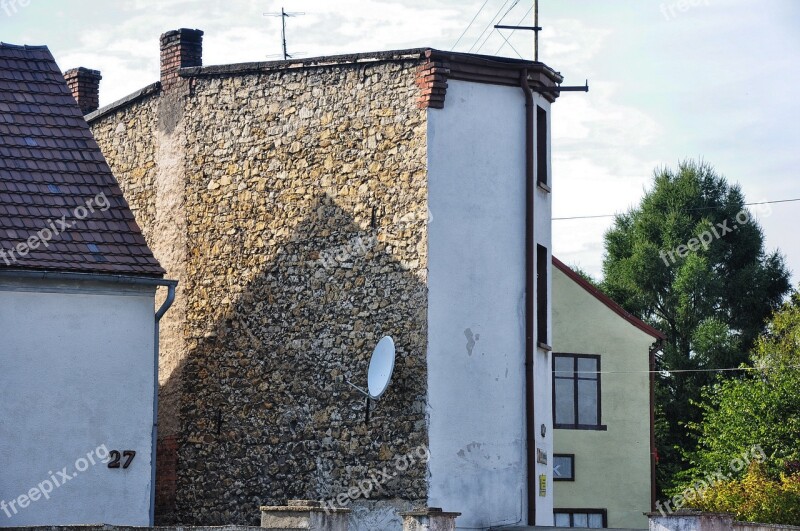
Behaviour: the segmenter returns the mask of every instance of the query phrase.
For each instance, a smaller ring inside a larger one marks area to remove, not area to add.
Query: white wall
[[[546,497],[537,496],[536,525],[553,526],[553,497],[554,488],[552,472],[553,437],[552,406],[552,353],[537,347],[534,357],[535,409],[537,447],[545,451],[548,457],[547,464],[536,463],[536,477],[544,473],[547,477],[547,493]],[[552,252],[551,220],[552,216],[552,208],[551,193],[537,187],[534,196],[534,209],[535,227],[534,234],[535,244],[544,246],[548,251],[547,268],[548,282],[548,312],[552,314]],[[553,122],[549,102],[540,95],[535,95],[533,103],[547,111],[548,122]],[[548,343],[552,347],[553,336],[552,315],[548,315]],[[548,162],[553,161],[550,150],[552,145],[549,133],[552,129],[551,124],[547,124],[548,138]],[[548,182],[552,188],[556,189],[552,179],[552,164],[548,163]],[[546,436],[541,438],[539,426],[545,424]],[[540,164],[537,157],[534,164]],[[540,124],[536,123],[537,130]]]
[[[0,286],[0,458],[0,504],[0,526],[108,523],[106,524],[149,525],[151,484],[154,345],[154,288],[125,289],[119,286],[43,283],[14,284],[4,281]],[[86,455],[104,445],[107,450],[133,450],[138,452],[128,469],[110,469],[95,456],[105,453],[102,448],[88,459]],[[13,510],[9,503],[38,485],[49,481],[53,487],[48,499],[41,497],[23,509],[16,503]],[[64,469],[73,479],[66,481],[58,473]],[[56,488],[51,475],[64,484]]]
[[[463,513],[456,522],[459,528],[487,528],[493,525],[527,523],[525,380],[525,101],[522,89],[450,80],[444,109],[428,111],[428,166],[430,223],[429,227],[428,394],[430,460],[429,505]],[[550,424],[550,374],[546,355],[540,355],[536,369],[537,423]],[[540,498],[542,523],[552,522],[552,487],[545,498]],[[537,236],[549,246],[549,205],[545,213],[537,213],[537,219],[546,220],[547,228]],[[548,429],[546,447],[553,431]]]

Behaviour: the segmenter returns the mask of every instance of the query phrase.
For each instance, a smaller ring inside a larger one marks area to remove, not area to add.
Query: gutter
[[[0,278],[15,278],[41,280],[70,281],[90,281],[117,284],[123,284],[149,286],[177,286],[178,282],[174,280],[152,277],[145,277],[105,274],[48,271],[24,270],[14,270],[0,269]]]
[[[159,357],[159,329],[160,321],[172,305],[175,299],[175,291],[179,281],[160,278],[137,277],[117,275],[65,272],[18,270],[0,270],[0,278],[16,278],[36,280],[75,281],[86,281],[157,287],[163,286],[168,288],[167,296],[164,302],[154,315],[154,344],[153,383],[154,387],[153,404],[153,422],[151,439],[152,449],[151,478],[150,507],[149,516],[150,526],[154,526],[156,466],[155,459],[157,443],[158,417],[158,397],[159,383],[158,379]]]
[[[536,444],[534,374],[534,354],[536,346],[534,336],[534,292],[535,288],[534,251],[534,211],[535,187],[533,142],[534,138],[534,99],[528,80],[528,68],[522,68],[520,78],[520,85],[525,95],[526,123],[525,133],[526,137],[525,169],[526,187],[526,230],[525,313],[526,318],[525,335],[525,374],[527,463],[528,525],[536,525]]]

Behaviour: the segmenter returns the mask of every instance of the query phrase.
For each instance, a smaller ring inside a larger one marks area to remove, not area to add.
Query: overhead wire
[[[743,371],[753,371],[766,372],[772,370],[778,370],[773,368],[743,367],[735,368],[723,368],[701,369],[677,369],[673,370],[667,369],[654,370],[632,371],[560,371],[553,368],[553,373],[576,374],[666,374],[695,373],[720,372]],[[793,365],[780,367],[781,370],[786,369],[800,369],[800,366],[794,366]]]
[[[451,50],[455,50],[455,49],[480,14],[483,10],[487,4],[489,0],[485,0],[478,11],[464,30],[455,43],[451,49]]]
[[[506,0],[501,6],[496,13],[490,20],[473,44],[469,49],[468,52],[471,53],[475,47],[481,40],[486,32],[494,23],[497,18],[509,2],[511,0]]]
[[[505,43],[500,46],[494,54],[494,55],[498,55],[502,48],[507,44],[516,51],[516,50],[510,42],[508,38],[506,38],[501,32],[497,32],[505,39]],[[516,25],[518,26],[522,24],[527,17],[529,16],[533,9],[533,4],[519,21]],[[513,29],[509,35],[509,39],[510,38],[517,29]],[[518,55],[522,56],[517,52]]]
[[[613,217],[621,215],[618,213],[616,214],[605,214],[581,216],[557,217],[551,218],[552,221],[574,220],[585,219],[591,219]],[[767,201],[744,203],[743,206],[748,206],[794,202],[800,201],[800,198],[793,198],[791,199],[787,199]],[[699,207],[681,210],[682,212],[686,212],[704,210],[712,210],[720,207]]]

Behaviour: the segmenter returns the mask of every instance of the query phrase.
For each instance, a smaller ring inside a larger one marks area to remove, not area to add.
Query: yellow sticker
[[[545,474],[541,474],[540,476],[539,474],[539,496],[542,497],[546,496],[547,492],[547,477]]]

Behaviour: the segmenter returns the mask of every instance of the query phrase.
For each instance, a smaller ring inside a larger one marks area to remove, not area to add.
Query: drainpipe
[[[650,423],[650,461],[651,483],[650,487],[651,491],[651,511],[655,511],[657,499],[656,470],[656,464],[657,449],[655,435],[655,382],[656,360],[656,353],[664,348],[665,339],[658,339],[652,346],[649,351],[649,365],[650,371],[649,375]]]
[[[154,339],[154,387],[153,410],[152,445],[152,451],[153,461],[151,465],[151,487],[149,525],[154,527],[155,500],[156,492],[156,460],[158,421],[158,400],[159,382],[158,378],[159,366],[159,342],[160,320],[170,308],[174,301],[175,297],[176,283],[171,283],[167,285],[168,291],[167,296],[164,302],[155,314]]]
[[[528,80],[528,69],[521,69],[520,84],[525,96],[526,113],[525,144],[526,212],[526,283],[525,309],[526,321],[525,358],[526,408],[527,470],[528,511],[528,525],[535,525],[536,517],[536,431],[534,409],[535,402],[534,383],[534,353],[536,347],[534,337],[535,278],[534,261],[534,197],[535,190],[533,142],[534,138],[534,99]]]

